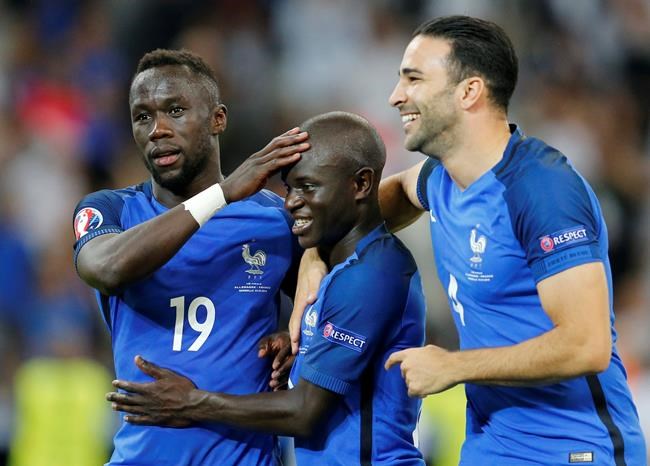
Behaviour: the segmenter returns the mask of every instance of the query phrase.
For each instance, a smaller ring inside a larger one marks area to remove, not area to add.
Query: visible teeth
[[[294,224],[299,227],[301,227],[309,223],[310,221],[311,220],[303,219],[295,219]]]
[[[406,114],[401,116],[401,119],[403,123],[409,122],[417,119],[421,116],[420,115],[415,113],[410,113],[412,114]]]

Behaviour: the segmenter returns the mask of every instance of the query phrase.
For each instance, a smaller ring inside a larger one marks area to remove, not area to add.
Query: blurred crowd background
[[[138,183],[147,177],[131,137],[127,95],[130,78],[141,55],[157,47],[187,48],[201,55],[216,70],[229,114],[229,127],[222,139],[222,165],[227,173],[274,137],[319,112],[344,109],[366,116],[380,131],[388,148],[387,176],[423,159],[402,149],[402,124],[387,100],[396,80],[401,56],[415,26],[436,15],[464,13],[496,21],[511,35],[520,59],[520,79],[511,104],[510,120],[519,123],[527,134],[539,137],[563,151],[597,190],[609,228],[619,346],[647,437],[650,433],[650,242],[650,3],[646,0],[550,0],[522,2],[515,0],[110,0],[0,0],[0,466],[101,465],[108,456],[116,418],[103,398],[113,376],[110,342],[90,290],[76,276],[72,262],[72,213],[77,202],[88,192]],[[426,399],[420,442],[430,465],[453,464],[456,446],[462,434],[464,410],[461,389]],[[419,261],[427,292],[429,340],[452,349],[457,343],[447,301],[435,277],[427,223],[424,218],[401,234]]]

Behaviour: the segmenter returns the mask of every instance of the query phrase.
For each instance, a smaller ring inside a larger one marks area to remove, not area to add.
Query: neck
[[[378,206],[376,212],[363,216],[359,223],[355,224],[342,239],[340,239],[333,247],[322,246],[318,246],[319,255],[327,264],[330,270],[335,266],[342,262],[354,252],[358,242],[383,222]]]
[[[463,191],[470,185],[493,167],[503,158],[503,154],[511,135],[505,115],[496,119],[493,115],[488,116],[482,115],[463,122],[456,140],[456,144],[452,147],[439,159],[453,180]]]

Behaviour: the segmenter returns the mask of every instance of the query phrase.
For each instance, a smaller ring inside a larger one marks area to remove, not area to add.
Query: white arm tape
[[[190,212],[201,228],[214,214],[227,205],[222,189],[219,184],[214,184],[182,203],[186,211]]]

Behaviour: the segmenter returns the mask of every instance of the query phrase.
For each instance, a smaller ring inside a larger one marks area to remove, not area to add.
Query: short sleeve
[[[433,170],[439,163],[438,161],[432,158],[428,158],[423,165],[420,172],[418,176],[416,191],[418,199],[425,210],[430,210],[429,201],[427,191],[427,186],[429,178]]]
[[[594,194],[585,182],[570,165],[564,156],[556,151],[550,151],[525,170],[523,174],[504,194],[509,209],[514,231],[526,254],[527,260],[536,282],[575,266],[603,259],[599,242],[602,218]]]
[[[123,231],[121,220],[121,215],[124,203],[123,198],[111,190],[103,190],[91,194],[82,199],[76,207],[74,212],[73,225],[76,241],[74,245],[74,259],[76,265],[76,259],[78,254],[81,249],[89,240],[101,235],[109,233],[119,233]]]
[[[400,327],[406,301],[408,297],[409,281],[408,275],[397,276],[377,270],[369,270],[363,267],[353,268],[335,276],[325,295],[322,309],[312,342],[306,354],[299,376],[314,384],[340,394],[346,394],[354,382],[358,380],[373,358],[394,336]]]

